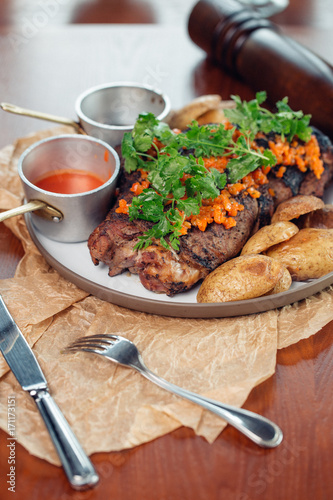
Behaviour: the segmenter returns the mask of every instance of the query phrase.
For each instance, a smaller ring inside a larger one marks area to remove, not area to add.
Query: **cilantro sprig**
[[[296,135],[302,140],[306,141],[310,139],[312,129],[308,126],[310,117],[299,111],[295,112],[289,107],[287,97],[277,103],[277,112],[273,113],[260,106],[266,99],[266,92],[258,92],[255,99],[247,102],[242,100],[237,96],[231,96],[235,102],[235,109],[225,110],[225,114],[234,127],[226,129],[223,124],[210,124],[201,126],[195,121],[188,125],[188,129],[180,133],[176,133],[165,123],[161,122],[151,113],[140,114],[132,132],[125,133],[122,143],[122,155],[125,161],[124,167],[128,173],[141,168],[148,172],[149,188],[143,190],[141,194],[133,198],[129,210],[130,220],[143,219],[153,223],[152,227],[140,238],[137,249],[146,247],[157,239],[165,248],[179,250],[179,239],[183,223],[186,217],[199,214],[203,199],[215,199],[227,184],[233,184],[261,166],[273,166],[277,163],[274,154],[268,149],[261,153],[250,145],[259,131],[266,133],[274,132],[290,140]],[[223,174],[216,169],[205,169],[203,157],[215,157],[228,156],[227,170]],[[235,135],[236,126],[240,133]],[[155,141],[160,141],[159,148]]]
[[[179,249],[179,238],[184,220],[192,214],[198,214],[203,199],[217,198],[226,183],[226,176],[215,169],[207,171],[201,158],[198,162],[194,155],[176,157],[158,153],[157,159],[148,161],[145,163],[155,163],[155,168],[151,168],[147,177],[150,183],[151,187],[144,189],[140,195],[133,198],[129,210],[130,220],[142,219],[156,223],[142,236],[136,248],[147,247],[155,239],[159,239],[161,244],[167,248]],[[185,182],[180,182],[185,173],[189,175]],[[164,239],[168,235],[169,243]]]
[[[292,140],[294,136],[298,136],[302,140],[306,142],[310,139],[312,130],[309,126],[311,115],[304,115],[302,111],[293,111],[288,104],[288,98],[286,97],[276,103],[277,112],[273,113],[260,105],[267,99],[267,94],[264,90],[256,94],[256,98],[247,102],[241,100],[239,96],[231,96],[237,107],[225,110],[225,115],[233,124],[237,125],[243,130],[248,130],[255,135],[260,131],[267,133],[274,132],[281,135],[282,138],[287,137],[288,141]]]

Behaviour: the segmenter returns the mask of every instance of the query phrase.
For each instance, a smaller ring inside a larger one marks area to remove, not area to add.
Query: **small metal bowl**
[[[116,187],[120,164],[118,154],[110,145],[98,139],[82,135],[59,135],[39,141],[31,146],[21,155],[18,165],[18,171],[23,185],[26,201],[36,201],[47,206],[31,210],[32,223],[39,231],[49,238],[63,242],[77,242],[86,240],[94,228],[102,221],[109,210]],[[64,194],[47,191],[36,186],[37,179],[46,174],[59,169],[73,169],[90,172],[96,174],[105,181],[99,188],[76,194]]]
[[[123,137],[124,133],[132,130],[139,114],[143,112],[151,112],[160,120],[164,120],[170,111],[170,103],[168,97],[152,87],[136,83],[124,82],[118,82],[116,83],[109,83],[93,87],[82,93],[76,100],[75,109],[81,126],[87,134],[100,139],[113,146],[120,145]]]

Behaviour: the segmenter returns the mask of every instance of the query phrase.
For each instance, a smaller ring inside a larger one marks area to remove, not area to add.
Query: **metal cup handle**
[[[59,117],[51,114],[39,112],[33,110],[22,108],[16,105],[8,103],[2,102],[0,106],[4,111],[16,114],[30,117],[40,119],[57,123],[74,127],[77,133],[87,135],[86,133],[78,122],[63,117]]]
[[[63,215],[60,211],[44,202],[39,200],[32,200],[27,203],[18,207],[0,213],[0,222],[15,216],[21,215],[29,212],[38,211],[37,215],[52,221],[55,222],[59,222],[63,219]]]

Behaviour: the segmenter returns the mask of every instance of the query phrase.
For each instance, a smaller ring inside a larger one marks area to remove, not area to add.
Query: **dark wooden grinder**
[[[269,102],[272,104],[288,95],[290,106],[295,110],[301,109],[304,113],[312,115],[311,123],[333,138],[333,67],[307,48],[281,33],[279,27],[250,8],[246,8],[236,0],[200,0],[194,7],[189,18],[188,29],[191,39],[200,47],[207,52],[214,62],[221,66],[225,71],[230,72],[251,86],[255,91],[266,90]]]

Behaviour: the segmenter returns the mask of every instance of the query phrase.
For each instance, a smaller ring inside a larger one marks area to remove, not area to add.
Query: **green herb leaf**
[[[154,137],[153,131],[155,126],[158,122],[154,115],[150,113],[145,114],[141,114],[138,119],[134,127],[133,132],[133,141],[135,148],[138,152],[146,152],[151,147]]]
[[[179,249],[179,237],[185,217],[199,214],[203,199],[215,199],[227,183],[233,184],[261,166],[274,166],[278,160],[268,148],[262,152],[252,148],[252,142],[259,131],[268,134],[273,132],[291,140],[296,136],[301,140],[308,141],[311,135],[311,128],[309,127],[310,115],[304,115],[302,111],[293,111],[288,104],[288,99],[284,98],[276,104],[277,112],[273,113],[261,106],[266,100],[266,91],[257,92],[255,99],[243,102],[239,96],[232,96],[236,108],[224,110],[225,114],[234,127],[226,129],[223,124],[211,124],[200,126],[197,121],[193,121],[184,132],[177,134],[165,123],[161,122],[151,113],[140,114],[132,132],[124,134],[122,145],[122,155],[125,160],[125,168],[128,173],[142,167],[148,173],[150,188],[145,190],[138,196],[133,198],[129,211],[130,221],[137,218],[153,222],[151,229],[141,236],[135,248],[145,248],[157,240],[166,248]],[[223,156],[228,158],[227,168],[225,172],[221,172],[215,168],[206,169],[203,158]],[[240,133],[235,141],[236,126]],[[160,142],[159,146],[154,142],[155,138]]]
[[[139,219],[156,222],[159,221],[164,214],[163,212],[164,210],[163,198],[152,189],[146,189],[138,196],[133,198],[129,210],[129,214],[130,220]]]
[[[199,175],[195,175],[189,178],[185,181],[186,188],[186,192],[192,197],[200,193],[203,199],[214,199],[219,196],[220,192],[214,181],[213,175],[209,173],[205,176]]]
[[[178,201],[177,206],[180,210],[184,212],[186,218],[187,217],[191,215],[195,215],[199,214],[200,210],[200,202],[195,198],[191,198],[191,197],[186,199]]]
[[[178,200],[185,196],[186,192],[185,185],[184,187],[179,179],[172,183],[171,189],[171,193],[172,193],[174,198]]]
[[[228,109],[224,111],[226,116],[232,124],[238,125],[242,129],[251,133],[252,139],[259,130],[265,133],[275,132],[283,137],[287,136],[290,142],[294,136],[298,136],[301,140],[308,141],[311,135],[311,129],[308,125],[311,117],[310,115],[304,115],[302,111],[293,111],[288,104],[288,98],[286,97],[276,103],[277,112],[273,113],[260,106],[266,99],[266,92],[263,91],[256,94],[256,98],[248,102],[244,101],[242,102],[239,96],[231,96],[237,106],[233,109]]]
[[[134,145],[134,141],[131,133],[127,131],[124,135],[122,142],[122,155],[125,160],[125,165],[124,163],[125,170],[129,173],[136,170],[138,165],[137,151]]]
[[[217,170],[218,169],[212,168],[210,170],[212,177],[213,175],[214,181],[215,183],[220,190],[222,190],[225,186],[227,182],[227,177],[225,173],[222,173]]]
[[[228,164],[228,181],[231,185],[235,183],[247,175],[251,172],[257,169],[259,165],[259,161],[258,158],[247,156],[247,157],[240,159],[239,158],[231,159]]]
[[[153,227],[149,229],[146,233],[139,237],[139,241],[134,247],[134,249],[138,249],[146,248],[153,243],[154,239],[158,239],[160,244],[168,249],[169,247],[164,237],[169,232],[170,224],[164,215]]]

